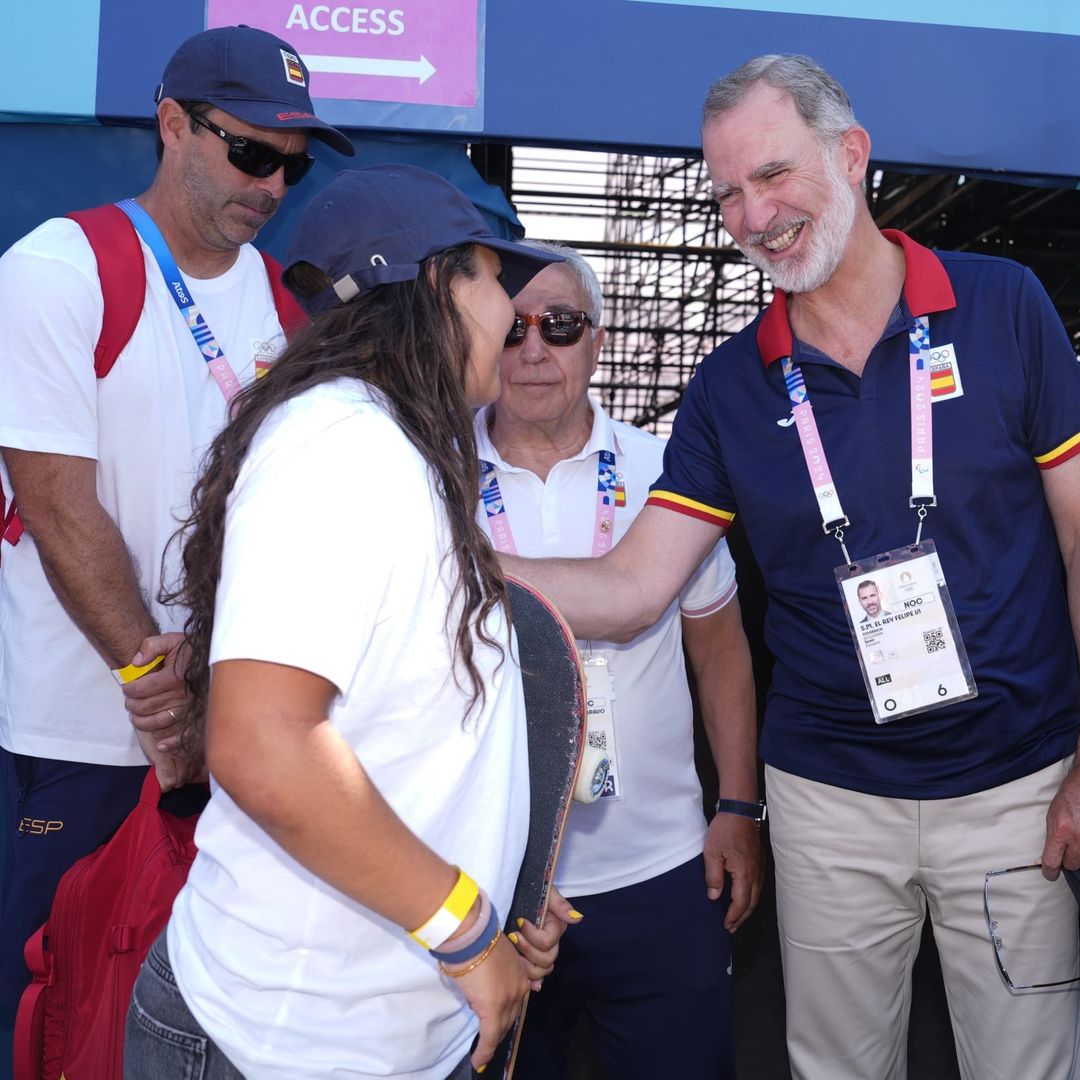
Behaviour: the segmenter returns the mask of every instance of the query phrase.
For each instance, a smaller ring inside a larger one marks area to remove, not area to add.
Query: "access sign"
[[[207,28],[245,23],[268,31],[293,44],[310,70],[312,98],[464,107],[473,108],[478,102],[477,48],[478,32],[478,0],[369,0],[378,6],[358,6],[277,0],[207,0]]]

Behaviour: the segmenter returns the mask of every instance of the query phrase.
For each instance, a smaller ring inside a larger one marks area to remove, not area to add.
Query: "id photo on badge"
[[[878,724],[975,696],[977,692],[933,542],[926,539],[921,543],[872,556],[837,568],[836,575],[875,720]]]

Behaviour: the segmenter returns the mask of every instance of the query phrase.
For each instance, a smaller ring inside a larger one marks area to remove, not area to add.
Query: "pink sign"
[[[244,23],[271,32],[293,45],[309,68],[312,98],[381,101],[401,103],[474,107],[477,103],[477,0],[368,0],[385,6],[352,6],[283,0],[207,0],[207,28]]]

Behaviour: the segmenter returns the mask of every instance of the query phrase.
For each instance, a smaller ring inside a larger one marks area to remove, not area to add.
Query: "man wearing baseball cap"
[[[318,138],[343,155],[354,154],[349,138],[314,115],[305,65],[289,44],[261,30],[235,26],[208,30],[183,42],[169,61],[156,93],[160,164],[149,190],[118,205],[112,254],[129,238],[130,277],[145,280],[145,299],[129,338],[104,378],[95,373],[95,351],[110,304],[103,300],[104,265],[80,225],[65,217],[48,220],[0,256],[0,314],[8,341],[0,364],[0,482],[9,501],[14,496],[23,531],[6,527],[0,577],[0,777],[9,834],[0,910],[0,1028],[9,1027],[28,975],[22,957],[24,941],[46,919],[58,879],[73,862],[105,841],[135,804],[149,759],[165,789],[182,784],[201,767],[178,749],[189,721],[183,677],[183,611],[159,603],[160,584],[176,580],[176,547],[167,543],[188,506],[198,461],[228,415],[231,397],[271,363],[284,345],[285,300],[276,302],[267,265],[250,245],[287,193],[309,170],[308,138]]]

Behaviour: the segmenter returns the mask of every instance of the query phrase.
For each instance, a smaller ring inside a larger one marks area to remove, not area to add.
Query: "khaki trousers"
[[[1080,994],[1076,988],[1019,992],[1010,990],[997,969],[984,911],[983,888],[987,871],[1038,862],[1044,841],[1046,809],[1071,763],[1071,757],[1027,777],[990,790],[958,798],[920,801],[873,796],[813,782],[766,766],[771,841],[775,859],[779,926],[787,1005],[787,1035],[793,1080],[906,1080],[906,1047],[912,971],[925,914],[929,910],[941,963],[961,1073],[965,1080],[1065,1080],[1080,1076],[1076,1056]],[[1024,899],[1007,914],[1009,927],[1022,927],[1027,942],[1041,942],[1049,968],[1078,973],[1078,906],[1063,877],[1053,884],[1029,879]]]

